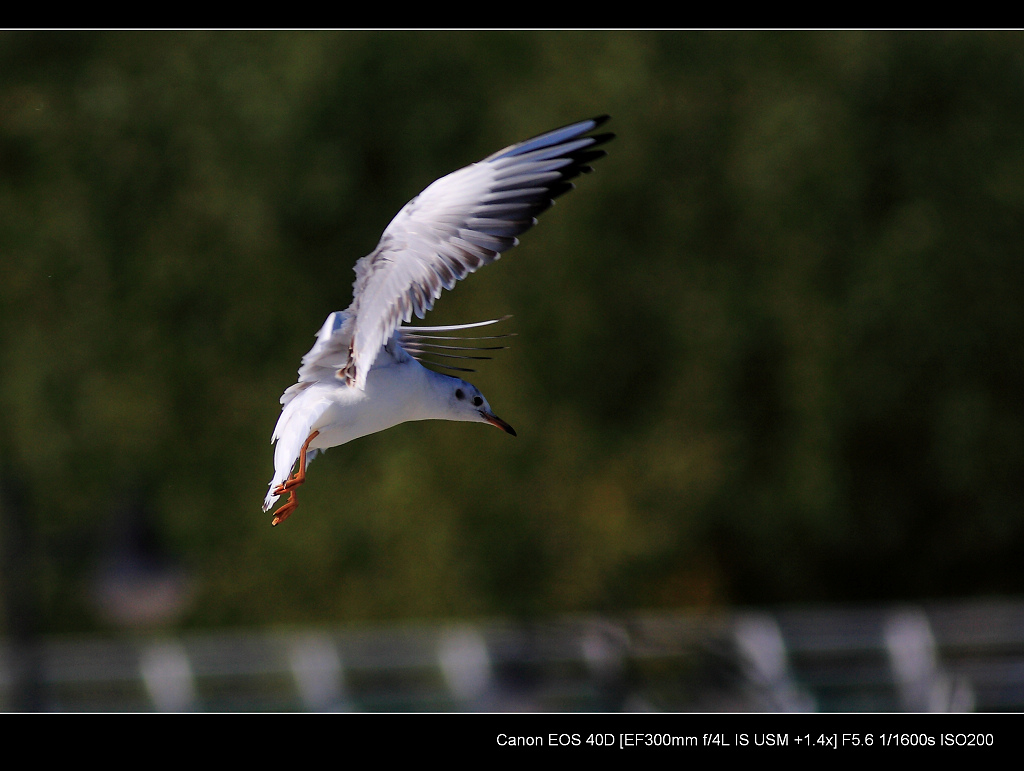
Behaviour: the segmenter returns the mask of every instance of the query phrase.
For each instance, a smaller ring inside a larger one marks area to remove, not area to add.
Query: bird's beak
[[[516,431],[507,423],[495,415],[481,409],[480,414],[484,421],[500,429],[513,436],[517,436]]]

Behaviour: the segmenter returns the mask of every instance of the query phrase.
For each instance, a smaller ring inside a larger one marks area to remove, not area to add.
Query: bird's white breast
[[[327,449],[408,421],[433,418],[429,405],[429,396],[434,392],[429,383],[431,373],[409,356],[399,363],[383,353],[368,375],[364,390],[346,385],[341,380],[313,385],[311,397],[328,400],[328,405],[318,419],[311,424],[310,431],[319,431],[319,435],[310,443],[310,449]]]

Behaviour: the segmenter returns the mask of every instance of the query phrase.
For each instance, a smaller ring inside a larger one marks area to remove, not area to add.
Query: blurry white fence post
[[[180,643],[168,641],[155,643],[142,651],[139,663],[140,671],[147,691],[156,709],[162,712],[184,712],[193,711],[197,706],[193,672],[185,649]]]

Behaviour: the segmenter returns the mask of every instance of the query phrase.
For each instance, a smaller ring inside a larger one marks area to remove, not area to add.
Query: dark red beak
[[[513,436],[517,436],[516,431],[507,423],[493,414],[481,410],[480,414],[485,421]]]

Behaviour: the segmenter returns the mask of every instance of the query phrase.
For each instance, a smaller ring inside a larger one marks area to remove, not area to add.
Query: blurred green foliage
[[[2,577],[6,594],[29,591],[46,631],[87,630],[103,624],[89,594],[124,507],[144,508],[157,545],[192,577],[192,598],[178,626],[216,626],[501,615],[810,600],[849,601],[1024,592],[1024,314],[1024,36],[1018,33],[588,32],[136,32],[0,33],[0,486],[0,538],[21,535]],[[276,530],[259,508],[272,470],[271,434],[284,390],[327,313],[349,303],[353,268],[401,205],[435,178],[542,130],[607,111],[618,136],[604,159],[501,261],[440,298],[430,324],[514,315],[515,344],[471,377],[520,437],[462,423],[412,423],[331,451],[312,465],[298,514]],[[16,588],[11,565],[31,566]]]

